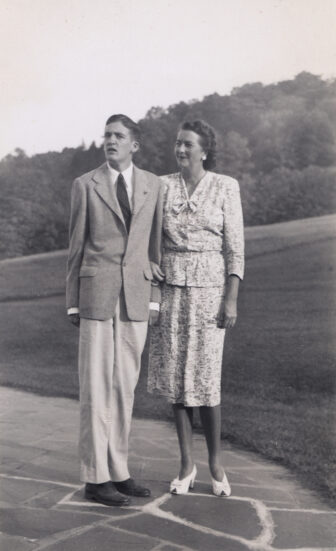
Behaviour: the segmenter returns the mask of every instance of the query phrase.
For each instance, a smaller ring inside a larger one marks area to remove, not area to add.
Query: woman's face
[[[175,147],[175,154],[178,165],[181,169],[185,168],[194,169],[199,166],[199,168],[203,167],[203,161],[205,157],[205,153],[202,146],[200,142],[201,141],[200,136],[196,133],[192,131],[188,130],[180,130],[177,136]]]

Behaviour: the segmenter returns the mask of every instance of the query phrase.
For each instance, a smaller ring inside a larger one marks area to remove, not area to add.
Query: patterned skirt
[[[160,325],[151,327],[148,375],[148,392],[158,393],[164,396],[172,403],[181,403],[188,407],[207,406],[214,406],[220,404],[221,398],[221,377],[225,330],[217,327],[218,315],[223,301],[224,287],[183,287],[165,284],[162,289],[162,297],[160,319]]]

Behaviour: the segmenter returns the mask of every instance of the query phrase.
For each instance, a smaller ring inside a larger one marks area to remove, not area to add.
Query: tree
[[[174,150],[177,130],[183,121],[202,118],[214,127],[218,140],[217,171],[239,178],[246,224],[261,224],[333,212],[335,208],[336,168],[336,79],[324,80],[319,76],[304,72],[293,79],[273,84],[250,83],[234,89],[230,95],[222,96],[216,93],[207,96],[201,100],[183,101],[165,108],[157,106],[151,108],[139,122],[143,137],[140,153],[135,160],[140,166],[161,175],[177,171]],[[103,148],[93,142],[87,149],[84,144],[76,148],[64,148],[62,152],[50,152],[29,157],[20,147],[0,161],[0,258],[66,247],[71,185],[73,179],[83,173],[94,169],[104,161]]]

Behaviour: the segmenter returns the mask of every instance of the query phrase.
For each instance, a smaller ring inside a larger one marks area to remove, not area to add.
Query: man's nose
[[[117,143],[116,142],[116,137],[114,135],[110,135],[107,140],[107,143],[112,145],[113,144]]]

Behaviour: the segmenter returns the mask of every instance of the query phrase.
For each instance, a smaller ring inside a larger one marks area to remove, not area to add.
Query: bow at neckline
[[[180,197],[179,200],[175,202],[172,206],[172,211],[177,215],[187,210],[188,208],[192,213],[196,212],[197,208],[197,207],[196,203],[192,200],[187,199],[183,200],[182,201]]]
[[[190,198],[189,196],[186,184],[180,172],[179,177],[181,187],[181,191],[184,196],[175,198],[172,208],[173,213],[177,215],[185,211],[189,210],[194,214],[197,210],[197,199],[199,195],[200,191],[200,187],[206,177],[208,173],[206,172],[198,183]]]

